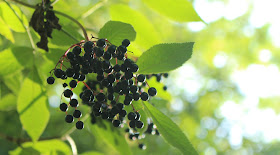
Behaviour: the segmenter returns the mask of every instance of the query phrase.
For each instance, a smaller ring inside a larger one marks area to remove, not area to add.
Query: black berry
[[[64,112],[66,112],[68,108],[68,105],[65,103],[61,103],[60,106],[60,110]]]
[[[73,116],[76,118],[80,118],[82,115],[82,114],[80,110],[76,110],[73,112]]]
[[[150,96],[155,96],[157,94],[157,90],[153,87],[152,87],[148,89],[148,92]]]
[[[76,128],[80,130],[84,128],[84,123],[82,121],[78,121],[76,124]]]
[[[67,123],[72,123],[74,120],[73,116],[71,115],[66,115],[65,120]]]
[[[47,79],[47,83],[51,85],[52,84],[55,82],[55,78],[53,77],[48,77]]]

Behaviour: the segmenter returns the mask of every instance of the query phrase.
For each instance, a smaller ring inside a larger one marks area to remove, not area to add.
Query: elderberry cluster
[[[70,101],[67,103],[60,103],[60,110],[66,113],[65,121],[68,123],[74,122],[74,118],[77,118],[76,127],[78,129],[84,129],[84,124],[80,119],[83,113],[78,109],[79,103],[79,99],[73,97],[73,89],[75,89],[80,82],[84,85],[79,96],[81,103],[90,107],[91,109],[91,123],[95,124],[98,117],[104,120],[110,121],[114,127],[122,127],[126,126],[133,131],[129,134],[130,139],[140,139],[139,132],[137,135],[137,129],[140,129],[144,127],[143,121],[139,112],[140,109],[135,109],[132,102],[140,100],[145,101],[157,94],[157,90],[153,87],[150,87],[146,81],[146,80],[156,75],[157,81],[161,81],[161,76],[167,77],[168,73],[148,75],[138,74],[137,75],[138,67],[132,59],[127,58],[127,47],[131,44],[128,39],[123,40],[122,45],[118,46],[113,45],[107,39],[99,39],[96,41],[83,41],[70,47],[60,59],[55,68],[50,72],[51,76],[47,78],[47,84],[54,84],[55,78],[64,80],[63,87],[65,88],[63,94],[64,97]],[[124,106],[131,106],[134,111],[126,111]],[[69,107],[75,108],[73,113],[67,113]],[[151,133],[150,130],[151,123],[147,125],[147,133]],[[145,149],[145,145],[140,143],[138,148]],[[147,91],[145,93],[145,87]],[[155,131],[159,134],[157,130]]]

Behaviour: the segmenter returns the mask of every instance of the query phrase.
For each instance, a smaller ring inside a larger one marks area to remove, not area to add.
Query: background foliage
[[[145,140],[147,147],[145,151],[137,149],[137,143],[128,140],[118,130],[114,130],[107,124],[90,125],[87,121],[84,131],[73,130],[73,124],[64,124],[64,113],[59,112],[58,108],[60,100],[60,96],[63,91],[61,85],[49,86],[45,82],[51,70],[68,47],[84,39],[80,28],[72,21],[62,16],[57,14],[62,30],[53,30],[52,37],[49,41],[49,53],[37,48],[35,43],[39,41],[39,35],[29,27],[28,22],[32,15],[34,9],[26,7],[12,1],[0,1],[0,127],[0,154],[18,154],[22,153],[45,154],[70,154],[75,144],[79,154],[181,154],[188,154],[192,147],[189,142],[190,141],[199,154],[268,154],[277,154],[278,141],[266,141],[262,136],[257,134],[252,136],[242,135],[240,144],[232,143],[232,126],[239,123],[231,124],[221,112],[222,107],[230,101],[241,105],[246,97],[232,79],[232,75],[235,71],[244,69],[253,64],[268,66],[272,64],[278,64],[278,50],[268,33],[270,26],[269,24],[258,27],[250,27],[249,21],[252,10],[248,9],[244,14],[233,19],[221,18],[211,21],[203,21],[194,9],[193,4],[204,4],[197,0],[192,1],[182,0],[163,0],[159,3],[155,0],[83,0],[79,1],[69,0],[55,1],[54,9],[69,15],[83,24],[90,35],[101,37],[105,37],[113,43],[120,44],[122,36],[118,37],[113,33],[127,35],[132,42],[129,57],[140,57],[144,51],[152,51],[143,55],[139,60],[138,64],[142,73],[164,72],[175,69],[190,58],[191,54],[185,56],[180,47],[190,48],[194,45],[188,42],[195,42],[192,58],[182,67],[171,72],[169,78],[162,82],[168,87],[168,92],[161,91],[163,84],[157,83],[155,79],[150,79],[149,84],[157,88],[159,97],[151,101],[154,107],[145,102],[143,106],[146,112],[151,115],[154,122],[158,122],[158,128],[163,135],[162,137],[147,136]],[[273,96],[259,98],[257,108],[271,109],[279,114],[278,96]],[[151,59],[153,55],[151,52],[161,50],[163,55],[157,55],[158,61],[163,64],[156,66],[158,62],[150,62],[156,67],[150,68],[145,66],[144,59]],[[259,52],[264,48],[274,52],[271,61],[260,61]],[[35,5],[40,2],[33,0],[22,0],[31,5]],[[215,0],[208,3],[216,3],[227,4],[228,1]],[[172,140],[173,136],[183,137],[178,143]],[[169,62],[169,58],[180,57],[180,61]],[[172,48],[163,43],[175,43]],[[84,114],[89,110],[85,107],[81,107]],[[221,64],[220,58],[227,61]],[[187,135],[190,140],[184,138],[183,134]],[[84,120],[88,121],[87,116],[83,116]],[[209,11],[214,11],[209,5]],[[234,111],[238,116],[238,111]],[[173,120],[179,127],[172,122]]]

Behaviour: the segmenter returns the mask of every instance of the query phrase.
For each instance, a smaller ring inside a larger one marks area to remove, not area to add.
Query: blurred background
[[[133,25],[137,33],[137,38],[131,45],[132,56],[139,56],[143,52],[158,43],[187,42],[191,41],[195,42],[192,58],[186,64],[170,73],[168,78],[163,80],[171,97],[164,99],[155,99],[151,102],[160,110],[178,124],[200,154],[212,155],[219,154],[279,154],[280,126],[280,106],[279,102],[280,96],[280,72],[278,67],[280,56],[279,50],[280,44],[280,22],[279,18],[280,10],[280,2],[275,0],[191,0],[194,9],[203,21],[183,21],[185,15],[179,13],[177,19],[173,19],[166,15],[154,10],[149,4],[141,0],[105,0],[101,1],[93,0],[60,0],[55,3],[54,8],[80,21],[93,36],[97,36],[99,29],[109,20],[122,21]],[[180,154],[177,150],[169,146],[161,137],[151,136],[146,138],[147,150],[143,151],[136,149],[132,149],[134,154]],[[81,133],[74,131],[73,137],[80,153],[86,152],[90,147],[102,152],[106,151],[106,146],[96,138],[92,141],[87,132]],[[51,106],[51,120],[43,136],[53,135],[57,130],[63,128],[56,119],[64,116],[57,113],[58,101],[61,97],[56,95],[61,93],[62,87],[54,93],[50,93],[49,102]],[[53,38],[50,42],[50,48],[65,50],[73,40],[58,37],[54,34]],[[16,45],[30,46],[26,33],[13,32]],[[58,15],[61,25],[66,29],[81,31],[73,22]],[[15,4],[23,11],[27,19],[31,18],[33,9]],[[13,43],[1,35],[0,48],[4,49]],[[6,151],[15,146],[0,139],[0,145],[7,145]],[[34,5],[39,1],[31,0],[23,0],[24,2]],[[45,55],[49,58],[53,58],[53,50]],[[12,119],[13,114],[10,110],[6,116]],[[129,142],[132,147],[138,147],[133,142]],[[38,36],[32,31],[34,38],[38,40]]]

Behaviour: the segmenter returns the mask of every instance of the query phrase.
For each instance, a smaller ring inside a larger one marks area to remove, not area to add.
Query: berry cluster
[[[60,110],[66,113],[65,122],[72,123],[76,117],[77,118],[76,127],[78,129],[84,129],[84,124],[80,119],[82,115],[81,111],[78,109],[79,103],[78,99],[73,98],[73,89],[75,89],[79,83],[83,83],[84,86],[79,96],[83,104],[87,105],[91,107],[91,123],[94,124],[97,118],[101,116],[101,119],[110,121],[114,127],[123,127],[127,125],[130,133],[129,138],[132,139],[138,139],[142,137],[137,133],[137,129],[143,128],[145,124],[141,120],[140,109],[135,109],[132,102],[140,100],[145,101],[157,94],[157,90],[153,87],[150,87],[146,81],[146,80],[156,75],[157,81],[161,81],[161,76],[167,77],[168,73],[148,75],[138,74],[137,75],[138,67],[131,59],[127,58],[127,47],[131,44],[128,39],[123,40],[122,45],[118,46],[113,45],[107,39],[99,39],[96,41],[82,41],[79,43],[71,46],[60,59],[54,69],[50,72],[51,76],[47,78],[47,84],[54,84],[56,78],[64,80],[63,87],[65,88],[63,94],[65,98],[69,98],[69,103],[60,103]],[[159,134],[151,122],[148,126],[146,133],[151,133],[155,131]],[[68,114],[67,112],[69,107],[75,108],[73,114]],[[134,111],[126,111],[124,106],[131,106]],[[138,148],[145,149],[145,145],[140,143]],[[145,87],[149,91],[145,92]],[[119,101],[122,96],[123,101]]]

